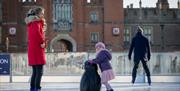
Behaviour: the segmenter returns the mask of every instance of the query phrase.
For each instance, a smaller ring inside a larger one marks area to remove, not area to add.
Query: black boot
[[[112,89],[108,90],[106,91],[115,91]]]
[[[34,89],[30,89],[30,91],[39,91],[41,90]]]
[[[133,77],[131,83],[134,84],[135,82],[135,77]]]
[[[147,76],[149,87],[151,84],[151,79],[149,75],[148,78]]]

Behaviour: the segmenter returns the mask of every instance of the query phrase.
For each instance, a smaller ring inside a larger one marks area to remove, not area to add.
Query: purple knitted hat
[[[105,44],[101,42],[97,42],[99,43],[96,43],[95,48],[101,48],[105,49]]]

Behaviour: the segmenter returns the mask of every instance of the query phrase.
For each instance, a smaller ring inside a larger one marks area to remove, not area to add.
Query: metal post
[[[9,39],[10,38],[6,37],[6,51],[8,54],[9,46]]]
[[[12,83],[12,59],[10,54],[9,53],[10,58],[9,63],[10,61],[10,83]]]
[[[9,53],[9,39],[10,38],[6,37],[6,42],[5,40],[6,44],[6,52],[8,56],[9,54],[10,60],[9,59],[10,65],[10,77],[9,80],[10,78],[10,83],[12,83],[12,61],[11,57]]]

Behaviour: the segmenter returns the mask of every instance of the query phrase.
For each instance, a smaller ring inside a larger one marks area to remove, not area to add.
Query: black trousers
[[[150,78],[150,72],[145,60],[144,59],[138,60],[135,59],[134,61],[134,65],[132,73],[132,83],[134,83],[136,78],[137,71],[140,60],[142,64],[148,78],[149,78],[148,81],[150,83],[151,83]]]
[[[43,65],[36,65],[32,66],[32,72],[31,81],[30,85],[31,89],[41,89],[40,82],[41,84],[41,80],[43,73]]]

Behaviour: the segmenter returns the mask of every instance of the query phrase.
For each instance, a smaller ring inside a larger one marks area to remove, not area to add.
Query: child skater
[[[93,64],[94,62],[94,64],[98,64],[101,71],[101,83],[104,84],[107,90],[108,91],[114,91],[111,86],[108,82],[109,81],[115,78],[114,71],[113,73],[112,67],[110,63],[111,58],[112,60],[112,56],[111,54],[105,47],[104,43],[100,42],[99,42],[95,45],[96,51],[96,57],[95,59],[88,61]]]

